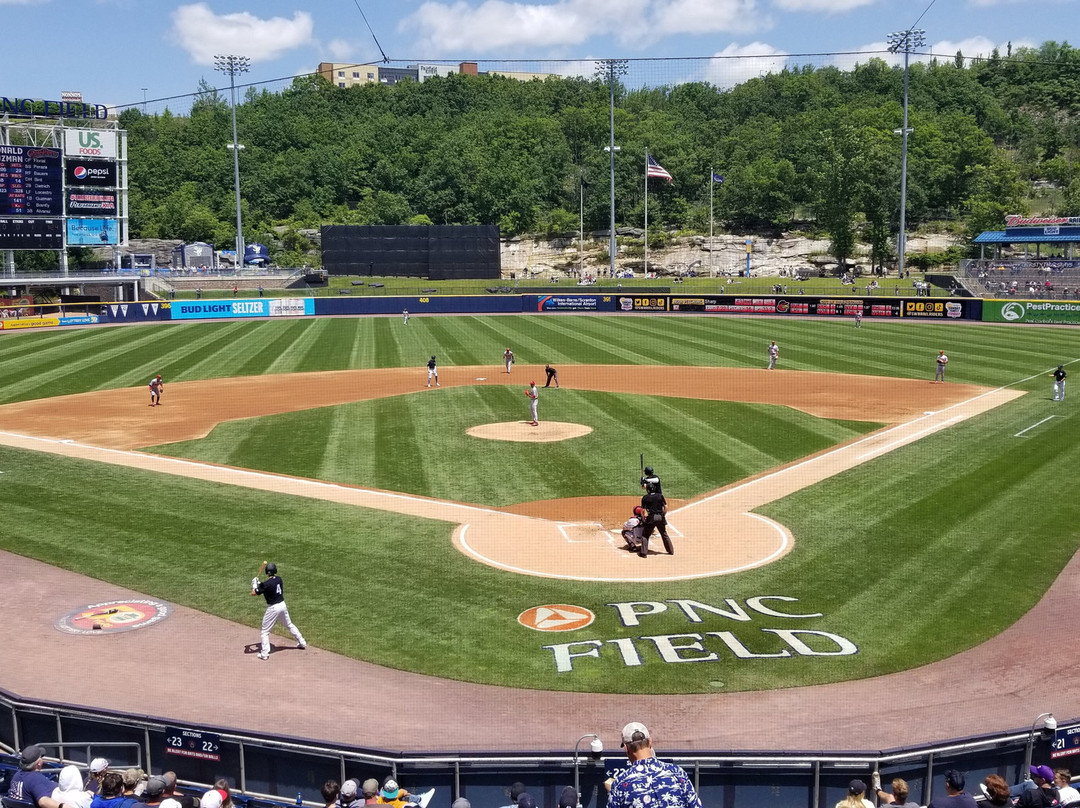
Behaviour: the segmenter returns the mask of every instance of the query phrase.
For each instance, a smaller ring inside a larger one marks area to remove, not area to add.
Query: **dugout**
[[[388,226],[326,225],[321,228],[322,244],[322,266],[332,275],[381,276],[402,276],[428,278],[432,280],[465,279],[469,278],[496,279],[501,277],[500,236],[498,226],[412,226],[408,225]]]

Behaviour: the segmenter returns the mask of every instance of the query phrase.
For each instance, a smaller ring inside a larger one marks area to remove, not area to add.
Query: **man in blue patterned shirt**
[[[622,729],[622,745],[631,764],[628,768],[617,771],[610,782],[608,808],[702,808],[702,804],[686,772],[677,765],[660,761],[655,757],[648,729],[641,722],[631,722]]]

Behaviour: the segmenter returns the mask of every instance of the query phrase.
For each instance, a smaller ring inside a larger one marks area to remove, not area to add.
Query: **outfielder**
[[[779,355],[779,348],[774,340],[772,341],[768,349],[768,365],[767,369],[774,369]]]
[[[410,315],[408,310],[404,309],[402,313],[403,320],[403,324],[407,326],[409,322]]]
[[[937,358],[936,359],[936,365],[934,383],[940,382],[944,384],[945,378],[945,368],[949,360],[944,350],[941,349]]]
[[[157,374],[149,383],[151,406],[161,405],[161,395],[164,386],[161,375]]]
[[[530,399],[530,405],[531,425],[538,426],[538,392],[535,381],[532,381],[529,388],[525,391],[526,396]]]
[[[261,627],[261,647],[258,656],[262,661],[268,659],[270,649],[269,632],[276,622],[281,621],[296,640],[298,648],[305,649],[308,645],[299,630],[292,622],[284,599],[282,579],[277,574],[276,563],[263,561],[260,567],[260,575],[264,570],[269,577],[261,582],[258,576],[253,577],[251,583],[253,596],[262,594],[267,604]]]
[[[433,377],[436,385],[436,386],[440,386],[438,379],[436,356],[432,355],[427,364],[428,372],[427,387],[430,388]]]
[[[509,346],[505,351],[503,355],[506,372],[508,375],[511,371],[511,367],[514,363],[514,355]]]
[[[1054,380],[1053,388],[1054,390],[1054,401],[1063,401],[1065,397],[1065,381],[1068,374],[1060,363],[1055,370],[1050,374]]]

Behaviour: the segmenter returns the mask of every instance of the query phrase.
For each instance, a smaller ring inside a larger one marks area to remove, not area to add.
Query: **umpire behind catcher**
[[[666,499],[658,485],[655,490],[647,491],[641,500],[641,505],[649,513],[643,522],[645,526],[639,551],[639,556],[645,559],[648,555],[648,546],[649,540],[654,530],[658,530],[668,555],[674,555],[674,548],[667,531],[666,513],[667,507]]]

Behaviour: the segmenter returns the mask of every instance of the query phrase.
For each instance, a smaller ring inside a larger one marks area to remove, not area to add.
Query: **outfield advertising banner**
[[[284,298],[282,299],[272,299],[267,301],[269,305],[269,316],[274,317],[307,316],[314,315],[315,311],[314,301],[310,298]]]
[[[180,301],[171,302],[171,319],[176,320],[255,317],[270,317],[270,301],[266,299],[242,300]]]
[[[639,311],[661,312],[668,311],[668,296],[664,295],[652,297],[636,296],[617,296],[617,310],[626,312]]]
[[[540,312],[559,311],[615,311],[615,297],[611,295],[542,295],[535,298],[536,304],[533,310]]]
[[[998,322],[1044,324],[1080,324],[1080,302],[1070,301],[994,300],[983,300],[983,320],[987,322]]]
[[[903,304],[903,318],[955,319],[965,319],[965,300],[937,300],[930,298],[906,299]]]

